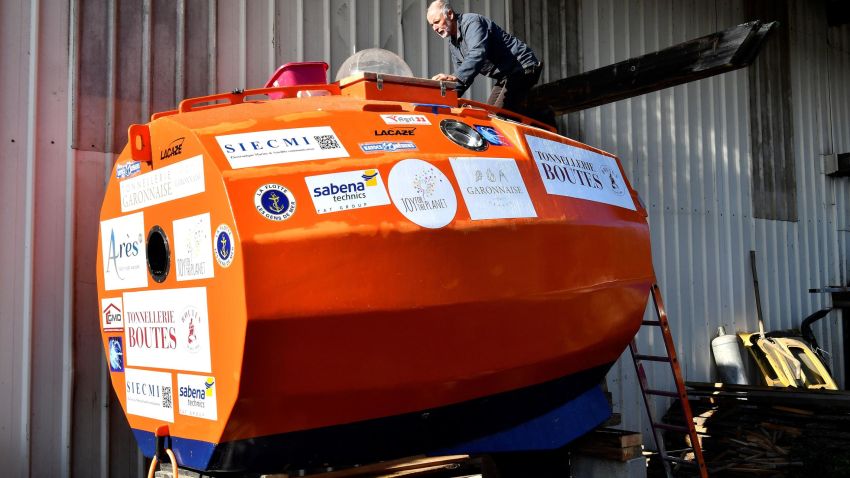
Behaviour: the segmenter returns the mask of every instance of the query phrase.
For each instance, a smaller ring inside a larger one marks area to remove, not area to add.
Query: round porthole
[[[451,140],[455,143],[465,148],[475,151],[482,151],[487,149],[489,145],[482,135],[473,128],[466,124],[452,119],[441,120],[440,127],[443,133]]]
[[[150,229],[147,239],[147,261],[149,273],[156,283],[160,283],[164,281],[168,275],[170,268],[170,252],[168,239],[163,229],[160,226],[156,225]]]

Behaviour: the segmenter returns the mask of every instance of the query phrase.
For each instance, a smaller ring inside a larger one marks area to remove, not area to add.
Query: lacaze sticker
[[[374,136],[414,136],[416,128],[414,127],[397,127],[395,128],[376,129],[374,132]]]

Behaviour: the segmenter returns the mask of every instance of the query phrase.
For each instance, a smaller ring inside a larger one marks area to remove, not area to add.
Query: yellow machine
[[[824,309],[806,318],[801,325],[801,336],[781,332],[759,333],[738,333],[744,345],[756,362],[767,385],[775,387],[785,387],[838,390],[837,385],[820,355],[816,352],[819,348],[810,327],[812,322],[824,317],[831,309]]]

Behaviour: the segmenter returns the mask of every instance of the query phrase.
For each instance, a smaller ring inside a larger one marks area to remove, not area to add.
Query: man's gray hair
[[[449,12],[455,12],[449,0],[436,0],[431,4],[439,7],[442,14],[447,16]]]

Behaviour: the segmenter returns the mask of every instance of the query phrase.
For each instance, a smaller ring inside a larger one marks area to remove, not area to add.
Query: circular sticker
[[[278,184],[270,183],[260,187],[255,194],[254,200],[256,209],[260,214],[270,220],[277,221],[283,221],[291,217],[296,212],[296,202],[294,197],[288,189]]]
[[[228,268],[233,261],[235,252],[233,235],[229,227],[225,224],[221,224],[215,231],[213,244],[215,252],[215,257],[218,264],[223,268]]]
[[[401,213],[407,218],[418,225],[428,228],[440,228],[445,226],[453,220],[457,209],[457,199],[454,189],[445,174],[430,163],[417,159],[406,159],[394,165],[390,172],[388,181],[390,195],[394,204]]]

